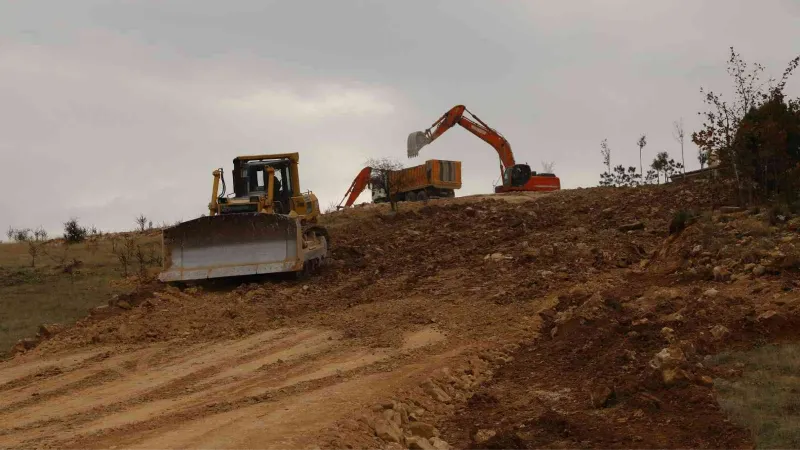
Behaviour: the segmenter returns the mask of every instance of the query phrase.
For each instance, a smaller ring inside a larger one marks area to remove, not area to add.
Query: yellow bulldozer
[[[259,274],[291,272],[301,277],[314,272],[324,261],[328,253],[328,232],[317,224],[320,211],[318,199],[311,191],[301,192],[298,167],[299,153],[285,153],[268,155],[238,156],[233,161],[233,193],[226,195],[227,188],[222,167],[213,172],[213,190],[208,215],[162,230],[163,271],[158,275],[161,282],[177,282]]]

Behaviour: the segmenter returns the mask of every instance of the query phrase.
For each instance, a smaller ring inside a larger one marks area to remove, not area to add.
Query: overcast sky
[[[463,129],[453,129],[411,160],[405,158],[407,134],[427,127],[453,105],[463,104],[507,137],[518,160],[539,171],[542,161],[553,161],[564,188],[596,186],[602,166],[598,143],[608,137],[614,164],[638,165],[637,136],[646,132],[645,162],[664,149],[679,158],[679,146],[671,138],[671,122],[683,116],[688,133],[698,128],[697,112],[703,108],[700,86],[728,92],[729,83],[724,66],[731,45],[748,61],[759,61],[777,76],[800,48],[800,2],[791,0],[669,0],[481,1],[177,0],[173,1],[0,0],[0,224],[0,228],[42,226],[56,233],[70,216],[105,230],[129,230],[140,212],[159,222],[193,218],[206,211],[214,167],[229,169],[235,155],[295,151],[301,154],[301,187],[316,192],[323,208],[339,200],[368,157],[393,157],[410,166],[430,158],[463,160],[463,186],[458,195],[491,192],[500,172],[495,151]],[[686,140],[687,167],[696,169],[696,147]],[[786,90],[797,96],[800,80],[794,79]]]

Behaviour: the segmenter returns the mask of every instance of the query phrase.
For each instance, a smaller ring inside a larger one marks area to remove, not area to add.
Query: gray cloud
[[[105,229],[126,229],[140,211],[158,221],[193,217],[203,212],[210,195],[210,171],[219,166],[228,169],[234,155],[261,152],[300,151],[302,187],[314,190],[324,205],[339,200],[367,157],[392,156],[412,165],[430,157],[463,160],[464,194],[490,192],[499,173],[492,149],[463,130],[454,130],[426,149],[418,160],[405,160],[406,134],[426,127],[449,107],[462,102],[509,138],[518,159],[538,168],[540,161],[553,161],[565,187],[593,186],[601,169],[598,141],[609,138],[614,163],[637,164],[636,136],[648,132],[647,161],[658,151],[679,152],[670,135],[670,122],[683,116],[690,131],[698,126],[696,112],[702,108],[699,86],[723,90],[729,85],[724,70],[727,47],[733,45],[749,60],[762,62],[777,75],[796,51],[800,13],[797,3],[786,1],[605,1],[557,2],[413,1],[399,2],[345,1],[122,2],[81,0],[67,3],[36,1],[6,3],[0,6],[0,162],[3,168],[0,227],[42,225],[55,232],[69,215]],[[695,147],[687,145],[687,163],[695,168]]]

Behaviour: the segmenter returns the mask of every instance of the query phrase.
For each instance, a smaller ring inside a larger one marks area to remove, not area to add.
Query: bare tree
[[[685,165],[684,150],[685,132],[682,118],[677,121],[673,121],[673,138],[680,144],[681,148],[681,156],[683,167],[683,172],[685,175]]]
[[[392,212],[397,210],[398,193],[402,191],[404,182],[403,177],[399,176],[389,176],[394,172],[399,172],[404,166],[398,161],[388,158],[370,158],[364,165],[372,168],[372,177],[370,182],[374,188],[383,188],[385,191],[391,206]]]
[[[642,152],[643,148],[647,145],[646,136],[644,133],[637,141],[637,146],[639,147],[640,165],[640,173],[643,178],[644,175],[642,165]]]
[[[148,221],[147,217],[143,214],[140,214],[135,220],[135,221],[139,228],[139,231],[145,231]]]
[[[39,246],[33,241],[28,241],[28,252],[31,257],[31,267],[34,268],[36,267],[36,258],[39,252]]]
[[[601,143],[601,154],[603,158],[603,163],[606,167],[608,173],[611,173],[611,150],[607,143],[607,139],[603,139]]]
[[[543,161],[541,162],[543,173],[553,173],[555,162],[551,161],[549,162]]]

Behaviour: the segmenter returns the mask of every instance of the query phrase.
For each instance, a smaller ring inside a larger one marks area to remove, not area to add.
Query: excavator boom
[[[371,167],[365,167],[358,174],[351,184],[342,200],[337,206],[337,209],[341,209],[349,207],[353,205],[355,201],[363,191],[369,183],[371,175],[372,169]]]
[[[516,164],[514,156],[509,143],[500,133],[489,126],[470,111],[463,105],[457,105],[449,110],[442,116],[428,129],[409,134],[407,144],[408,158],[415,157],[424,146],[429,144],[457,124],[466,129],[492,146],[498,154],[500,161],[500,173],[503,184],[495,189],[496,192],[523,191],[547,191],[560,189],[560,180],[552,174],[535,174],[527,164]]]
[[[500,133],[493,129],[471,112],[463,105],[457,105],[449,110],[442,116],[429,128],[422,132],[410,133],[408,141],[408,157],[417,156],[421,148],[433,141],[457,124],[461,126],[492,146],[498,154],[501,162],[501,176],[505,169],[515,166],[515,161],[510,144]],[[466,118],[465,113],[471,116]]]

